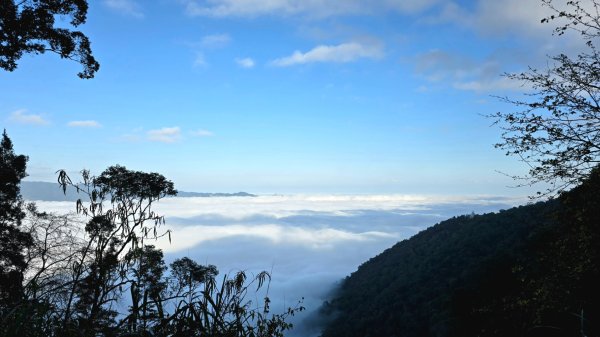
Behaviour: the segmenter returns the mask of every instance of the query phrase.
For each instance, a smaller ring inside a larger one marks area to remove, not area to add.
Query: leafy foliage
[[[551,57],[548,68],[540,70],[531,68],[527,72],[506,75],[511,79],[522,83],[533,90],[524,101],[505,97],[501,99],[524,109],[517,112],[500,112],[490,115],[503,130],[503,141],[495,146],[506,150],[506,154],[516,156],[529,165],[530,169],[528,177],[514,177],[529,184],[548,183],[550,187],[539,195],[550,196],[575,186],[588,177],[591,171],[600,161],[600,56],[595,42],[600,35],[600,4],[597,0],[585,1],[585,6],[579,1],[567,1],[567,9],[561,11],[555,7],[552,0],[542,0],[544,4],[556,13],[544,19],[541,22],[560,22],[555,31],[559,36],[570,30],[576,30],[587,44],[587,52],[582,52],[576,58],[562,54]]]
[[[25,248],[31,244],[31,237],[20,229],[21,222],[25,215],[23,211],[23,203],[20,193],[19,186],[20,182],[26,175],[25,171],[26,167],[27,157],[23,155],[15,155],[12,143],[4,130],[0,144],[0,312],[8,310],[13,303],[19,300],[22,293],[21,284],[26,263],[24,253]]]
[[[11,72],[17,68],[17,61],[26,53],[42,54],[48,51],[56,53],[62,58],[72,59],[78,62],[84,67],[77,75],[81,78],[92,78],[99,68],[99,64],[93,57],[88,37],[81,32],[55,26],[56,19],[70,18],[69,24],[75,28],[86,22],[88,6],[87,0],[0,0],[0,68]]]
[[[23,220],[23,235],[31,239],[26,243],[21,242],[15,245],[18,262],[8,261],[5,265],[18,270],[17,278],[10,278],[15,289],[2,289],[2,294],[10,295],[12,302],[0,301],[0,337],[25,336],[56,336],[81,337],[104,336],[283,336],[283,332],[293,328],[285,319],[304,309],[300,303],[281,314],[270,314],[268,291],[270,276],[266,271],[249,278],[244,271],[217,279],[218,271],[214,265],[203,266],[186,257],[174,261],[169,268],[165,264],[162,251],[147,241],[170,235],[169,231],[160,232],[165,219],[151,209],[153,204],[161,198],[177,194],[173,184],[160,174],[132,171],[120,166],[111,166],[98,176],[93,176],[87,171],[82,171],[82,182],[73,183],[65,171],[58,171],[58,180],[63,190],[70,186],[87,198],[76,202],[76,214],[61,216],[39,212],[34,205],[29,205],[24,213],[20,202],[18,183],[24,174],[25,157],[13,155],[9,139],[5,136],[2,155],[6,162],[7,171],[21,176],[14,178],[16,185],[5,184],[13,197],[12,203],[6,202],[7,207],[13,207],[18,217],[14,222]],[[256,303],[246,297],[250,291],[263,298],[262,302]]]

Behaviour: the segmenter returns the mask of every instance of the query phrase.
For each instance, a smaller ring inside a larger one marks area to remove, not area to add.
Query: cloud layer
[[[208,198],[166,198],[155,204],[155,211],[166,216],[167,224],[162,230],[173,229],[171,244],[165,237],[154,243],[165,250],[167,262],[186,255],[203,264],[215,264],[223,275],[242,269],[252,274],[264,270],[272,272],[273,278],[269,289],[273,312],[279,312],[303,297],[308,311],[294,318],[295,328],[289,336],[312,336],[318,334],[318,326],[309,320],[339,281],[357,268],[360,264],[401,240],[409,237],[431,225],[454,215],[476,212],[489,212],[523,202],[523,200],[482,196],[469,197],[402,195],[276,195],[272,196]],[[40,210],[65,212],[74,210],[73,202],[38,202]]]

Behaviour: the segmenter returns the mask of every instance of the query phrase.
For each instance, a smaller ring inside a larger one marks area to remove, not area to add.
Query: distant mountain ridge
[[[58,184],[58,183],[22,181],[21,184],[21,195],[26,200],[53,201],[75,201],[83,197],[72,187],[68,187],[65,194]],[[245,192],[229,193],[211,193],[193,192],[179,191],[176,197],[256,197],[256,195]]]

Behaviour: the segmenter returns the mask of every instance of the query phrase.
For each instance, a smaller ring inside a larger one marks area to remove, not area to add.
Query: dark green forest
[[[357,271],[345,279],[334,299],[324,305],[321,311],[331,319],[323,333],[323,337],[346,336],[598,336],[600,332],[600,244],[600,170],[596,169],[582,185],[553,200],[482,215],[467,215],[451,218],[397,244],[360,266]]]

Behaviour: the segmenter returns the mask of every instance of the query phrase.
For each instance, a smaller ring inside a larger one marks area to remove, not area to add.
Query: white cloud
[[[415,62],[415,68],[416,72],[430,82],[439,83],[447,83],[455,89],[481,92],[503,90],[524,90],[523,83],[509,79],[502,76],[511,60],[503,55],[493,55],[483,60],[476,60],[464,55],[454,54],[439,50],[433,50],[417,56]]]
[[[238,237],[250,237],[260,239],[265,239],[275,244],[282,245],[294,244],[304,246],[313,249],[327,249],[343,242],[358,242],[374,240],[385,238],[397,238],[395,234],[373,231],[355,233],[338,229],[328,228],[315,229],[290,226],[286,226],[270,224],[260,225],[190,226],[173,227],[172,241],[178,243],[174,246],[163,241],[158,245],[167,252],[179,251],[194,247],[208,241],[222,240],[227,238]]]
[[[542,5],[541,1],[537,0],[515,0],[493,1],[486,1],[480,0],[471,20],[475,28],[484,33],[502,34],[503,35],[509,32],[531,35],[542,35],[546,37],[551,37],[551,31],[554,25],[544,24],[540,23],[541,19],[549,15],[552,11],[548,8]]]
[[[255,61],[251,58],[236,58],[235,61],[240,67],[250,69],[248,68],[253,68],[255,65]]]
[[[318,62],[335,62],[342,63],[355,61],[362,58],[378,59],[384,56],[382,44],[363,44],[356,42],[350,42],[332,46],[326,45],[318,46],[307,52],[303,53],[299,51],[295,51],[291,56],[280,58],[272,61],[271,64],[278,66],[288,66]]]
[[[542,19],[556,13],[551,9],[538,0],[507,0],[499,1],[477,0],[471,8],[467,8],[452,1],[447,1],[441,6],[436,14],[424,20],[434,24],[451,22],[471,29],[481,34],[505,36],[511,34],[545,40],[554,39],[552,31],[558,22],[554,22],[549,24],[541,23]],[[558,11],[568,9],[564,2],[553,2]],[[582,7],[594,11],[589,2],[582,3]]]
[[[260,240],[266,240],[268,244],[283,247],[297,246],[311,251],[346,247],[353,250],[362,245],[386,245],[403,237],[407,237],[432,224],[454,215],[461,210],[465,212],[505,208],[509,205],[525,203],[528,198],[508,198],[484,196],[370,195],[269,195],[254,197],[217,197],[167,198],[156,204],[153,210],[167,217],[167,226],[161,230],[173,229],[172,244],[163,239],[157,245],[169,252],[184,251],[200,245],[213,244],[234,246],[248,238],[254,244],[265,249],[266,245]],[[43,210],[64,213],[71,211],[75,206],[73,202],[41,202],[37,205]]]
[[[219,48],[223,47],[227,45],[231,42],[231,37],[227,34],[214,34],[210,35],[207,35],[201,38],[200,45],[205,48]]]
[[[150,130],[147,132],[148,140],[153,141],[167,143],[173,143],[179,141],[181,138],[181,131],[179,127],[166,127],[160,129]]]
[[[210,137],[214,135],[214,133],[213,132],[206,130],[201,129],[194,131],[191,133],[193,136],[200,137]]]
[[[68,126],[71,127],[76,127],[93,128],[97,128],[102,126],[100,123],[94,120],[83,120],[81,121],[72,121],[67,123]]]
[[[193,0],[179,0],[185,6],[186,14],[194,16],[227,17],[255,17],[265,15],[289,16],[296,15],[314,18],[322,18],[343,15],[358,15],[384,13],[391,10],[402,13],[414,13],[426,10],[439,0],[382,0],[378,1],[366,0],[346,0],[342,1],[336,0],[211,0],[207,1]]]
[[[208,65],[203,53],[201,52],[197,52],[193,64],[194,67],[207,67]]]
[[[242,269],[249,274],[263,270],[271,270],[273,278],[269,288],[269,296],[273,299],[272,308],[287,308],[290,302],[303,298],[308,312],[316,313],[334,284],[355,270],[361,264],[401,240],[409,237],[435,223],[454,215],[495,210],[508,208],[507,204],[522,204],[528,201],[527,197],[520,199],[496,198],[485,196],[456,197],[440,196],[397,195],[272,195],[253,197],[166,198],[154,204],[156,212],[165,215],[167,223],[158,230],[162,233],[168,229],[173,230],[171,244],[165,236],[157,241],[146,242],[165,249],[167,261],[186,255],[199,263],[216,265],[222,274]],[[40,210],[64,213],[75,210],[75,202],[48,202],[42,201],[37,203]],[[296,336],[312,336],[314,333],[301,333],[302,321],[294,321]]]
[[[433,205],[456,204],[467,204],[490,205],[498,203],[514,203],[527,202],[526,198],[501,199],[479,195],[474,196],[414,195],[265,195],[256,197],[209,197],[187,198],[166,198],[156,205],[158,213],[185,218],[215,214],[223,215],[238,222],[245,218],[250,218],[256,214],[260,214],[278,219],[286,217],[301,215],[315,215],[315,212],[322,212],[341,217],[346,217],[354,215],[356,211],[365,210],[390,211],[400,209],[407,212],[414,212],[428,210]]]
[[[444,1],[440,0],[385,0],[381,1],[383,9],[391,9],[401,13],[412,14],[421,12],[428,9],[438,3]],[[363,1],[368,4],[370,2],[367,0]],[[378,3],[371,1],[371,4]]]
[[[138,18],[142,18],[145,16],[141,10],[139,5],[136,1],[132,0],[104,0],[104,4],[111,9],[120,13],[126,15]]]
[[[38,125],[46,125],[50,123],[40,115],[32,114],[27,114],[27,109],[20,109],[11,113],[9,120],[19,123],[23,124]]]
[[[530,86],[524,83],[518,81],[512,80],[506,77],[499,76],[495,79],[491,79],[475,80],[460,82],[454,82],[453,87],[460,90],[464,90],[480,92],[491,92],[501,90],[505,90],[520,91],[530,89]]]

